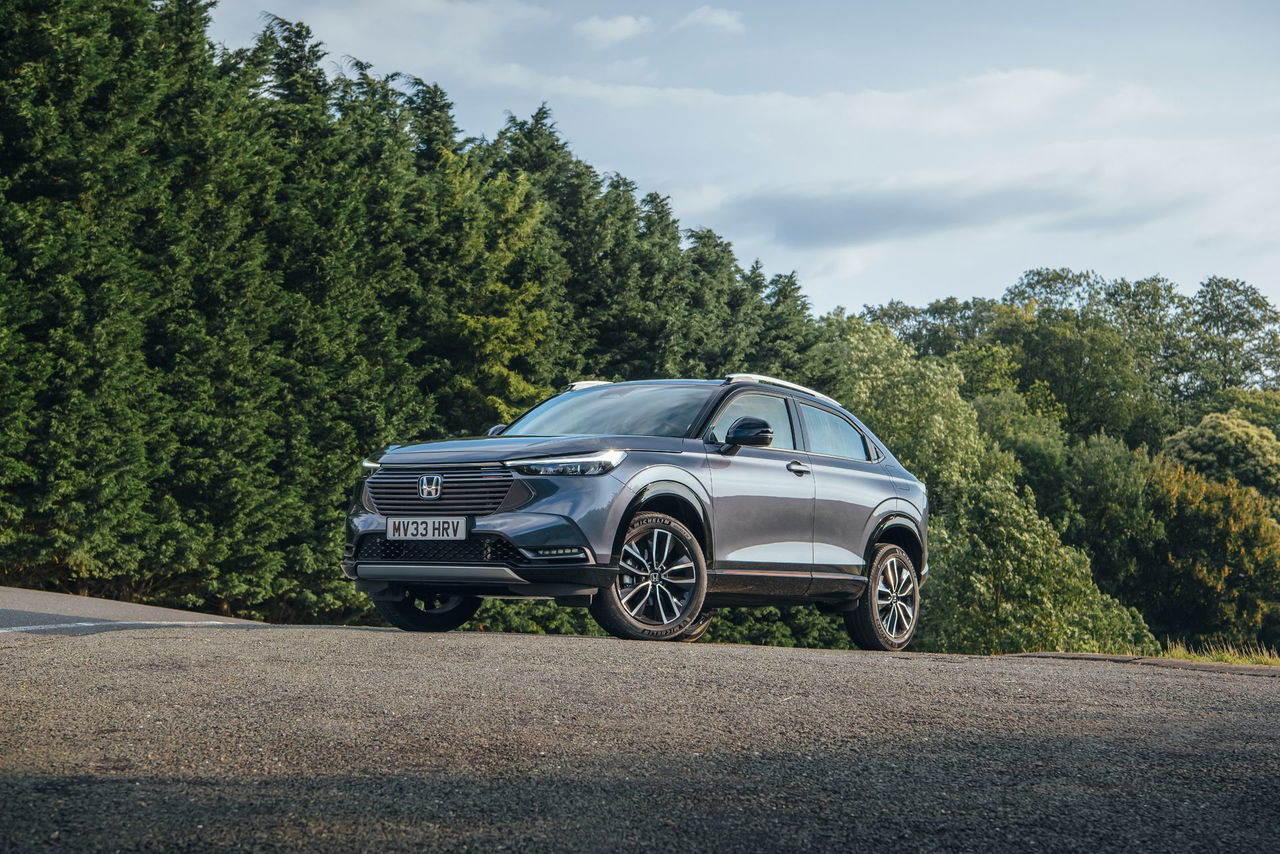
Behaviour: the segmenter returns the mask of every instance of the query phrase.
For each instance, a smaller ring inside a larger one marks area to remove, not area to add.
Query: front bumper
[[[422,541],[386,540],[386,517],[369,512],[358,512],[349,517],[347,548],[341,567],[347,576],[357,581],[357,587],[372,594],[414,586],[464,590],[475,595],[545,597],[587,595],[614,582],[618,569],[598,562],[597,555],[587,537],[567,518],[544,513],[510,512],[470,518],[466,541]],[[570,556],[554,554],[567,549],[575,550]]]

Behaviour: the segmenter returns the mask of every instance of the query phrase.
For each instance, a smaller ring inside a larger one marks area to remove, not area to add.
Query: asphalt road
[[[0,646],[4,646],[3,636],[9,634],[42,634],[83,635],[112,630],[171,626],[198,626],[221,625],[263,626],[251,621],[166,608],[56,593],[0,586]]]
[[[1280,679],[1092,661],[887,654],[466,633],[419,635],[373,629],[185,625],[118,628],[82,635],[44,630],[0,633],[0,850],[274,849],[347,850],[809,850],[1274,851],[1280,816]]]

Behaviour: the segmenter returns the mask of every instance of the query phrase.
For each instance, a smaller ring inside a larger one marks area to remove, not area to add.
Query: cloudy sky
[[[902,298],[915,303],[949,295],[997,295],[1025,269],[1047,265],[1094,269],[1107,277],[1165,275],[1188,289],[1211,274],[1248,279],[1280,303],[1280,2],[1076,0],[1070,3],[824,0],[786,3],[572,2],[537,0],[223,0],[214,13],[213,38],[232,47],[248,44],[267,12],[308,23],[336,62],[347,55],[438,82],[449,91],[466,133],[492,136],[509,112],[524,116],[546,100],[575,152],[602,171],[616,171],[670,197],[685,226],[710,226],[732,241],[745,264],[758,256],[771,273],[795,269],[818,310]]]

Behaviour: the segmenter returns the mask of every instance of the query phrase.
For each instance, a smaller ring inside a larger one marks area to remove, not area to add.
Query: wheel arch
[[[872,559],[874,550],[879,544],[890,543],[903,548],[911,559],[918,573],[924,573],[925,557],[924,545],[913,520],[904,514],[895,514],[885,518],[876,526],[868,540],[864,553],[864,558],[869,565]]]
[[[712,551],[711,530],[705,507],[695,492],[689,487],[675,481],[656,481],[643,486],[631,500],[623,514],[614,538],[612,556],[615,564],[620,560],[623,540],[631,521],[637,513],[649,511],[663,513],[679,521],[693,533],[703,551],[704,559],[710,564]]]

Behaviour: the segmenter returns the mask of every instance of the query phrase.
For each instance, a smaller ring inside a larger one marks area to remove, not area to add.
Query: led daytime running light
[[[569,457],[510,461],[505,464],[521,474],[539,476],[592,476],[606,473],[615,468],[625,457],[625,451],[609,451],[603,453]]]

